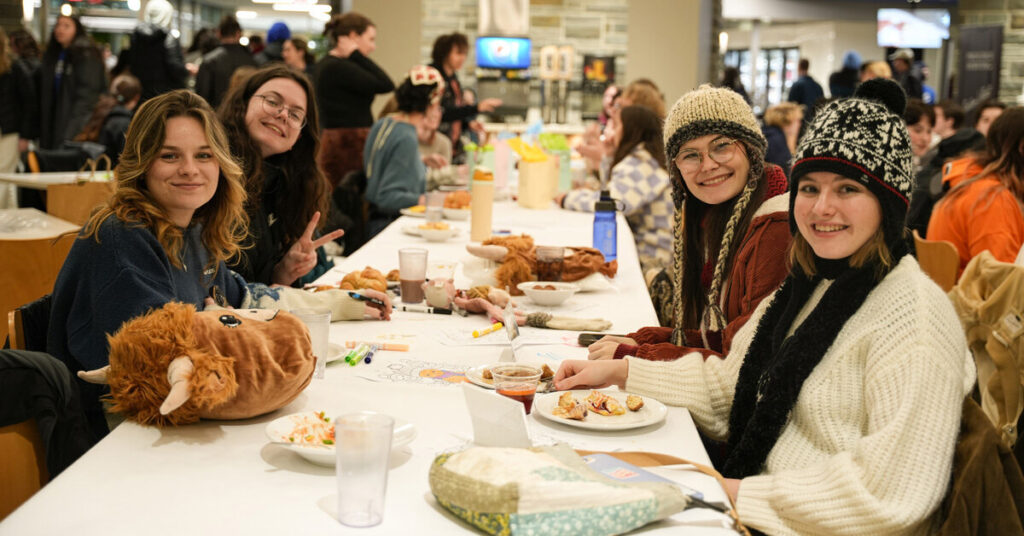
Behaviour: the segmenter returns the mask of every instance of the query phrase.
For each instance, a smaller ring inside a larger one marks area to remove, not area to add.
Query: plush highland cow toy
[[[142,424],[161,426],[193,423],[201,419],[244,419],[279,409],[292,401],[310,382],[315,364],[308,330],[298,318],[284,311],[270,310],[218,310],[197,312],[191,304],[171,303],[126,323],[110,338],[109,366],[98,370],[78,373],[84,380],[110,384],[113,411]]]

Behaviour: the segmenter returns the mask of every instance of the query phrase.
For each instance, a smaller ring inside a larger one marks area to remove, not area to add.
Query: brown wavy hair
[[[183,268],[181,253],[183,246],[183,230],[171,221],[164,210],[151,196],[146,183],[146,175],[152,164],[159,156],[166,134],[166,124],[169,119],[177,117],[191,117],[201,124],[211,151],[220,168],[218,185],[213,198],[194,212],[192,221],[203,224],[202,241],[209,253],[210,259],[206,267],[216,269],[220,261],[226,261],[239,253],[241,240],[246,236],[248,219],[244,210],[246,195],[242,182],[242,171],[231,155],[225,131],[207,102],[192,91],[182,89],[168,92],[150,99],[139,108],[127,130],[124,150],[114,171],[116,189],[108,203],[96,212],[85,225],[82,238],[94,237],[99,242],[98,230],[104,221],[112,215],[130,225],[143,227],[151,231],[163,247],[171,263],[179,269]]]
[[[284,78],[297,82],[306,93],[306,123],[291,150],[275,156],[283,172],[287,186],[277,205],[285,211],[276,214],[284,230],[285,243],[289,245],[299,239],[315,212],[321,211],[320,227],[326,222],[330,199],[329,184],[323,171],[317,163],[320,141],[319,115],[314,87],[306,74],[281,63],[274,63],[253,73],[241,83],[229,90],[218,108],[218,115],[230,139],[232,152],[241,164],[245,179],[245,188],[249,195],[245,210],[254,218],[262,209],[264,176],[262,154],[258,145],[251,137],[245,124],[245,118],[249,103],[260,88],[271,79]]]
[[[637,145],[643,144],[645,148],[658,163],[662,169],[667,169],[662,133],[662,121],[655,112],[643,106],[634,105],[622,108],[620,115],[620,123],[618,127],[622,132],[620,141],[614,152],[610,169],[629,156]]]
[[[986,139],[986,148],[984,154],[977,159],[977,164],[983,168],[978,174],[952,188],[941,202],[950,201],[962,195],[970,185],[984,178],[995,178],[1000,184],[987,189],[976,201],[971,210],[982,202],[991,203],[996,193],[1004,190],[1009,191],[1024,210],[1024,107],[1015,106],[1006,109],[990,126]]]

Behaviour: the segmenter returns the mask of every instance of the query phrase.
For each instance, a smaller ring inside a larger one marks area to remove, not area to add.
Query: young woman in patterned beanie
[[[901,116],[907,98],[891,79],[862,83],[853,98],[833,102],[818,113],[796,152],[791,187],[792,269],[781,287],[758,307],[748,324],[735,335],[730,358],[705,360],[696,353],[668,363],[631,358],[621,361],[566,361],[555,376],[558,389],[615,384],[673,405],[686,406],[703,433],[727,440],[730,448],[723,470],[728,494],[735,499],[739,516],[748,527],[771,534],[929,534],[950,477],[962,406],[975,381],[974,365],[957,315],[944,292],[921,271],[908,246],[905,219],[912,185],[910,140]]]
[[[606,337],[590,346],[589,359],[620,359],[627,355],[656,360],[671,360],[694,351],[721,357],[728,353],[733,336],[748,319],[760,301],[776,289],[786,275],[786,251],[790,241],[787,210],[786,179],[781,168],[764,162],[766,142],[750,107],[735,91],[705,85],[679,98],[666,119],[663,134],[675,205],[672,267],[657,278],[651,292],[656,304],[663,303],[662,322],[669,327],[646,327],[625,337]]]

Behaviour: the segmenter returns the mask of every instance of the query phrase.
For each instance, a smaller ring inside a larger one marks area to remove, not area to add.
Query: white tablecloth
[[[342,361],[328,365],[326,380],[315,380],[295,402],[269,415],[244,421],[212,422],[162,430],[125,423],[0,524],[0,534],[338,534],[352,531],[335,522],[336,481],[332,469],[312,465],[281,446],[269,444],[264,433],[265,424],[278,417],[303,410],[324,410],[330,415],[369,408],[415,423],[419,433],[413,444],[392,454],[383,524],[361,532],[379,534],[441,534],[477,532],[439,507],[428,489],[427,471],[437,453],[464,445],[473,435],[461,388],[419,373],[428,368],[438,375],[496,361],[503,346],[448,347],[437,336],[443,330],[468,333],[489,323],[482,315],[463,317],[396,312],[391,322],[335,322],[331,328],[331,343],[376,339],[411,344],[410,352],[379,352],[371,365],[348,366]],[[585,431],[529,416],[530,434],[535,441],[563,440],[580,449],[657,451],[708,464],[708,460],[687,410],[671,407],[664,423],[637,430],[610,433]],[[564,307],[574,316],[603,317],[613,321],[612,331],[625,332],[656,323],[654,311],[646,295],[629,229],[619,218],[619,272],[610,291],[575,295]],[[468,222],[452,222],[465,231],[447,243],[429,243],[401,232],[401,227],[422,221],[403,217],[320,281],[336,281],[346,271],[370,265],[385,272],[397,266],[397,248],[414,244],[428,248],[431,261],[467,258]],[[533,235],[539,243],[551,245],[590,245],[592,215],[555,210],[531,211],[508,204],[497,205],[493,227]],[[687,533],[725,534],[719,515],[693,509],[642,530],[677,534],[678,524],[688,524]],[[576,333],[536,330],[556,335],[557,344],[524,347],[531,359],[551,361],[553,369],[562,358],[585,358],[586,350],[573,345]],[[679,479],[704,490],[710,500],[721,498],[720,491],[704,477],[691,475]],[[520,305],[533,309],[524,296]],[[524,337],[535,330],[524,327]]]
[[[0,173],[0,182],[12,184],[20,187],[41,190],[46,190],[48,185],[65,184],[71,184],[81,180],[111,180],[113,176],[112,172],[100,171],[94,177],[90,179],[90,172],[85,171],[81,172],[53,172],[31,173]]]
[[[66,232],[77,231],[80,227],[72,223],[46,213],[34,208],[18,208],[16,209],[0,209],[0,239],[9,240],[29,240],[45,238],[54,238]]]

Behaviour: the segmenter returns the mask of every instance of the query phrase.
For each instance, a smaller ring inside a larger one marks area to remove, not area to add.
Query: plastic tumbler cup
[[[426,200],[425,217],[427,222],[434,223],[442,221],[443,215],[444,202],[447,194],[444,192],[437,191],[426,194]]]
[[[308,308],[290,311],[305,324],[309,331],[311,340],[312,350],[316,360],[314,376],[319,379],[323,379],[329,348],[329,332],[331,320],[331,311],[325,308],[319,309]]]
[[[558,246],[536,246],[537,273],[538,281],[552,281],[556,282],[561,281],[564,264],[564,247]]]
[[[421,286],[426,280],[427,258],[427,250],[419,248],[404,248],[399,250],[399,272],[401,296],[402,302],[414,304],[422,302],[425,296]]]
[[[379,524],[382,520],[394,421],[392,417],[378,413],[366,411],[344,414],[335,418],[336,472],[338,491],[338,519],[342,524],[354,527],[367,527]]]
[[[542,372],[540,368],[530,365],[514,364],[494,366],[491,370],[496,391],[500,394],[518,401],[522,403],[527,414],[531,411],[534,398]]]

